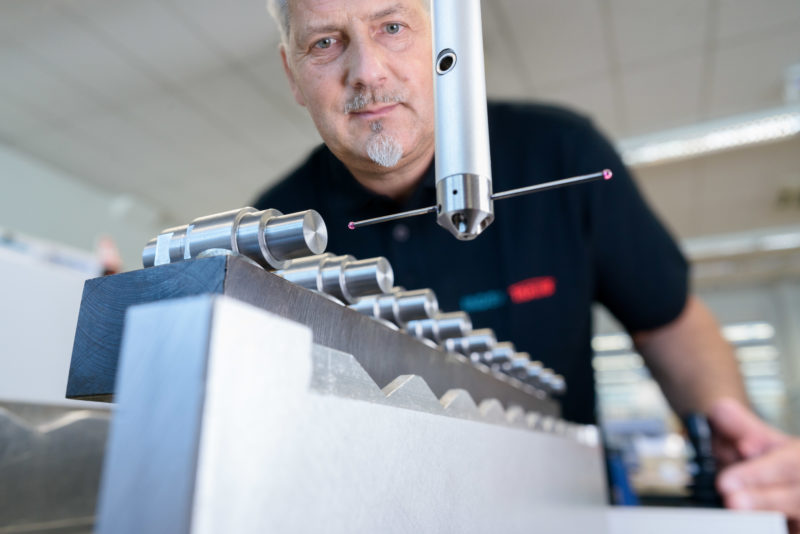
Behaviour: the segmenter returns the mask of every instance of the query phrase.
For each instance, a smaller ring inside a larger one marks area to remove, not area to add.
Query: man
[[[281,57],[296,101],[307,108],[324,142],[292,176],[261,197],[256,205],[284,210],[317,209],[329,225],[329,249],[362,257],[386,255],[394,265],[399,285],[434,288],[444,310],[460,308],[471,313],[476,326],[487,327],[566,375],[570,391],[563,404],[565,417],[579,422],[594,422],[590,340],[592,299],[601,301],[623,322],[677,413],[702,412],[709,414],[718,433],[721,459],[731,465],[718,480],[728,507],[778,510],[800,520],[800,442],[765,426],[747,408],[743,385],[730,349],[705,305],[688,293],[686,263],[675,245],[644,203],[613,150],[585,119],[565,111],[541,106],[490,105],[494,189],[498,191],[611,167],[616,178],[608,183],[597,183],[505,201],[497,207],[495,223],[473,242],[459,242],[426,217],[349,231],[346,222],[433,204],[434,120],[430,16],[422,0],[288,0],[269,0],[270,9],[282,31]]]

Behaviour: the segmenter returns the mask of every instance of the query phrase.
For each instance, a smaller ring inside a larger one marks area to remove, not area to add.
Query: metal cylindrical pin
[[[556,374],[551,377],[550,382],[551,389],[553,394],[558,395],[562,395],[566,393],[566,382],[564,377],[560,374]]]
[[[257,212],[254,208],[247,207],[196,218],[188,225],[186,234],[187,238],[186,253],[184,259],[194,258],[204,250],[215,249],[224,249],[239,252],[234,228],[245,214]]]
[[[240,253],[253,259],[266,268],[280,269],[286,267],[287,262],[273,257],[267,248],[263,229],[269,220],[282,215],[281,211],[271,209],[260,211],[252,211],[241,216],[235,229],[237,247]]]
[[[429,289],[421,289],[417,290],[401,292],[392,295],[396,298],[397,306],[395,320],[398,325],[403,325],[412,320],[433,317],[438,311],[438,301],[433,291]]]
[[[349,262],[343,265],[341,285],[343,295],[348,302],[353,302],[360,297],[373,294],[388,293],[392,288],[394,281],[393,269],[387,259],[383,257],[377,257],[368,259]]]
[[[414,320],[408,322],[405,328],[406,332],[413,337],[435,341],[439,338],[439,324],[436,318],[432,318],[428,319]]]
[[[300,212],[275,217],[270,219],[264,227],[265,240],[272,255],[280,260],[287,260],[310,255],[320,254],[326,249],[328,237],[326,226],[319,213],[314,210],[306,210]]]
[[[472,329],[472,323],[468,314],[459,310],[458,312],[441,313],[434,318],[438,326],[438,336],[434,339],[440,343],[449,338],[466,336]]]
[[[509,342],[500,342],[495,345],[487,355],[489,365],[502,365],[510,361],[513,356],[518,353],[513,343]]]
[[[528,353],[516,353],[505,363],[501,366],[503,371],[512,376],[522,379],[527,376],[527,367],[530,361],[530,357]]]
[[[445,348],[450,352],[456,352],[468,356],[474,353],[482,353],[490,351],[497,343],[495,333],[490,329],[479,329],[471,332],[469,336],[458,338],[452,338],[445,340]]]
[[[345,264],[349,262],[354,261],[354,257],[350,255],[343,255],[328,258],[322,261],[319,265],[319,269],[321,284],[321,291],[334,296],[342,300],[346,300],[343,290],[342,271]]]
[[[524,379],[526,382],[534,386],[541,387],[541,383],[540,378],[541,373],[544,368],[542,363],[538,361],[530,361],[526,367],[526,375]]]
[[[552,384],[555,373],[552,369],[548,368],[543,368],[539,376],[539,380],[543,388],[548,392],[552,392]]]

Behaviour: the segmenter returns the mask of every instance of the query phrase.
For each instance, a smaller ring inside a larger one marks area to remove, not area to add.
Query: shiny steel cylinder
[[[406,326],[405,329],[408,334],[419,339],[427,339],[435,342],[439,338],[438,329],[439,328],[438,321],[434,318],[426,319],[409,321]]]
[[[457,337],[463,337],[469,334],[472,329],[472,321],[468,314],[459,310],[458,312],[452,312],[442,313],[435,317],[438,327],[438,338],[434,340],[442,344],[447,339]]]
[[[540,373],[538,379],[543,389],[548,392],[552,392],[553,388],[552,384],[555,373],[552,369],[548,368],[543,368]]]
[[[510,361],[513,356],[518,353],[513,343],[509,342],[500,342],[495,345],[492,350],[485,354],[486,363],[490,365],[502,365]]]
[[[565,379],[561,374],[556,374],[551,377],[550,382],[550,387],[553,394],[558,395],[562,395],[566,393],[566,384]]]
[[[361,297],[386,293],[391,290],[393,283],[393,271],[387,259],[383,257],[358,260],[349,255],[337,256],[328,253],[302,258],[289,262],[286,268],[276,271],[278,275],[303,287],[320,291],[351,304],[356,302]],[[393,311],[389,316],[394,317]]]
[[[460,240],[471,240],[482,232],[493,220],[491,171],[480,0],[434,0],[431,7],[433,34],[436,136],[435,160],[437,200],[437,222]]]
[[[319,266],[321,262],[333,256],[330,252],[290,261],[286,268],[275,271],[275,274],[295,284],[310,290],[322,291]]]
[[[236,229],[244,216],[251,213],[258,213],[255,209],[248,207],[195,218],[187,227],[186,236],[186,252],[184,259],[193,258],[205,250],[214,249],[224,249],[239,252],[237,241]]]
[[[396,317],[396,323],[401,326],[413,320],[433,317],[438,311],[438,301],[434,292],[430,289],[418,289],[420,290],[405,291],[394,295],[397,301]]]
[[[512,355],[508,361],[502,365],[501,369],[508,374],[517,378],[522,379],[527,378],[527,368],[530,361],[530,357],[528,353],[517,353]]]
[[[289,259],[318,254],[324,251],[327,245],[327,229],[319,213],[313,210],[307,210],[301,212],[275,217],[268,220],[264,230],[266,244],[273,257],[284,259]]]
[[[353,302],[362,296],[380,293],[389,293],[394,283],[394,275],[390,262],[384,257],[376,257],[367,259],[348,262],[343,267],[341,275],[341,285],[343,296],[347,302]]]
[[[354,261],[354,257],[350,255],[345,255],[341,256],[335,256],[324,260],[319,264],[320,282],[320,290],[325,293],[345,301],[343,291],[342,274],[343,266],[349,262]]]
[[[391,321],[399,326],[404,326],[411,321],[429,318],[438,312],[438,302],[432,290],[428,289],[421,289],[412,291],[400,291],[382,295],[370,295],[356,300],[350,307],[358,312],[378,318]]]
[[[317,212],[311,210],[285,215],[276,210],[257,211],[253,208],[247,207],[197,218],[189,224],[164,230],[156,238],[149,241],[143,251],[143,265],[147,267],[195,258],[202,252],[213,249],[224,249],[249,257],[265,267],[279,269],[284,268],[290,259],[322,252],[327,244],[327,230],[323,221]]]
[[[409,334],[415,337],[423,339],[428,339],[440,344],[444,342],[446,339],[467,336],[472,329],[472,323],[469,315],[464,312],[454,312],[440,313],[432,318],[428,319],[416,320],[408,322],[406,329]]]
[[[450,352],[456,352],[468,356],[474,353],[484,353],[490,351],[497,343],[495,333],[490,329],[479,329],[471,332],[469,336],[458,338],[452,338],[445,340],[445,349]]]
[[[529,384],[537,387],[541,387],[542,385],[540,380],[540,376],[544,368],[542,363],[538,361],[530,361],[527,365],[525,370],[526,374],[523,380]]]

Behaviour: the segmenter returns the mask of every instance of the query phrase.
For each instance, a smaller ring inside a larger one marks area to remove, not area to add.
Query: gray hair
[[[285,46],[288,42],[290,16],[289,9],[288,0],[266,0],[267,8],[268,11],[275,21],[279,28],[281,39],[281,41]]]

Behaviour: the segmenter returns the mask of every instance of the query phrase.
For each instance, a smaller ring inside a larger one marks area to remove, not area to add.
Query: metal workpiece
[[[558,374],[554,374],[550,379],[550,392],[554,395],[560,396],[566,394],[567,387],[565,379],[562,375]]]
[[[548,368],[543,368],[538,376],[538,380],[540,387],[549,393],[552,391],[552,383],[555,373],[552,369]]]
[[[327,245],[327,229],[320,215],[315,210],[307,210],[286,215],[275,209],[258,211],[250,206],[197,218],[189,224],[166,229],[148,242],[143,251],[143,266],[149,267],[197,258],[202,252],[212,249],[228,250],[254,260],[261,266],[271,269],[283,269],[291,259],[322,253]]]
[[[480,0],[438,0],[432,3],[433,53],[434,64],[436,140],[435,166],[437,197],[437,223],[461,240],[471,240],[481,233],[493,220],[491,169]]]
[[[469,356],[475,353],[484,353],[490,351],[497,343],[496,337],[492,329],[478,329],[471,332],[468,336],[457,338],[452,338],[445,340],[444,346],[447,351],[458,353]]]
[[[422,339],[427,339],[439,344],[443,344],[446,339],[467,336],[472,329],[472,323],[469,315],[464,312],[459,311],[455,312],[439,313],[433,318],[409,321],[406,327],[406,332],[415,337]]]
[[[529,361],[526,366],[525,371],[525,375],[523,379],[526,383],[530,384],[538,388],[542,388],[543,385],[540,377],[542,372],[544,368],[543,364],[539,361]]]
[[[394,291],[388,294],[366,296],[356,300],[349,308],[365,315],[390,321],[401,327],[405,327],[410,321],[432,318],[438,311],[438,301],[433,291],[429,289],[421,289],[409,291]]]
[[[393,269],[387,259],[382,257],[359,260],[350,255],[337,256],[327,254],[312,256],[290,262],[285,269],[278,270],[275,274],[303,287],[330,295],[348,303],[353,303],[361,297],[390,292],[394,281]]]
[[[513,356],[518,353],[513,343],[509,342],[501,342],[496,344],[493,348],[484,355],[485,361],[488,365],[501,365],[510,361]]]
[[[516,353],[510,357],[510,359],[501,365],[501,370],[511,376],[522,380],[527,377],[527,369],[530,362],[530,357],[528,353]]]

